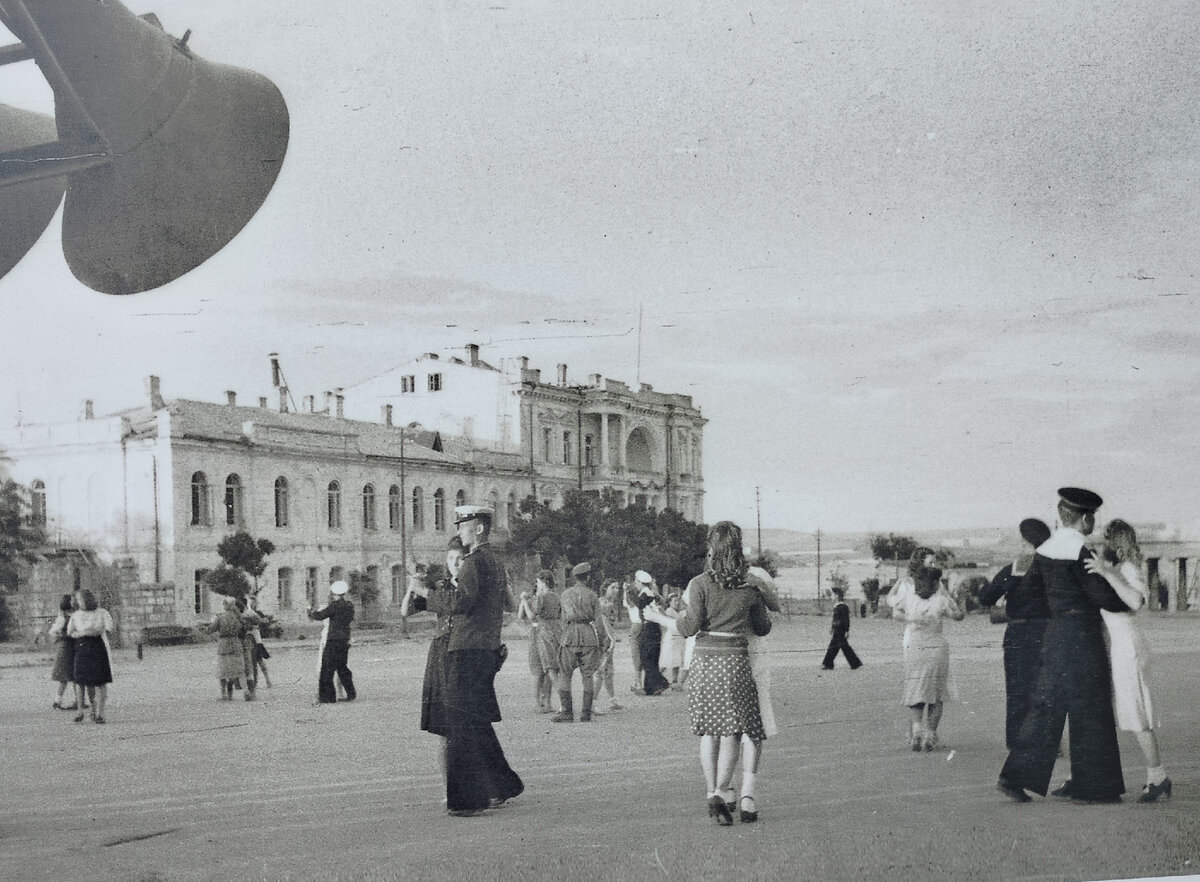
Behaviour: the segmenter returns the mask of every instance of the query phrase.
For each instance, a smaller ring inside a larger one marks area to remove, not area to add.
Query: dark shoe
[[[551,718],[551,722],[556,723],[574,723],[574,718],[573,714],[569,713],[564,710]]]
[[[1058,798],[1072,798],[1072,783],[1071,779],[1067,779],[1063,784],[1050,792],[1050,796]]]
[[[826,665],[822,664],[821,667],[825,670],[833,670],[835,666],[831,665]]]
[[[997,782],[996,789],[1017,803],[1026,803],[1031,801],[1031,797],[1021,788],[1002,777]]]
[[[740,802],[739,813],[739,820],[743,823],[752,823],[758,821],[758,813],[756,809],[756,804],[752,796],[743,796]],[[746,809],[747,801],[751,807],[751,811]]]
[[[449,809],[447,812],[448,816],[453,817],[475,817],[483,815],[486,810],[481,808],[479,809]]]
[[[55,701],[52,705],[52,708],[56,710],[60,710],[64,708],[62,706],[59,701]]]
[[[81,713],[72,718],[75,723],[80,723],[84,720],[85,714]]]
[[[69,711],[78,709],[78,703],[73,703],[69,705],[60,705],[61,709]]]
[[[851,670],[856,670],[862,667],[864,663],[860,662],[858,664],[852,665],[851,666]]]
[[[1149,803],[1158,801],[1161,798],[1170,798],[1172,793],[1172,782],[1170,778],[1165,778],[1161,784],[1148,783],[1143,789],[1137,801],[1140,803]]]
[[[104,724],[107,722],[103,716],[96,716],[93,721],[98,724]]]
[[[731,826],[733,822],[732,814],[728,806],[722,797],[718,795],[712,795],[708,801],[708,806],[709,816],[716,818],[718,825],[723,826]]]

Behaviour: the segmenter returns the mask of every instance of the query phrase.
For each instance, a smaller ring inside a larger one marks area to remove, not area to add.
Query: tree
[[[35,563],[40,557],[38,550],[47,542],[43,528],[33,522],[26,488],[6,476],[0,483],[0,590],[12,592],[17,589],[21,566]]]
[[[216,548],[222,563],[206,574],[203,581],[214,594],[237,598],[259,593],[258,579],[266,570],[266,559],[275,549],[273,543],[265,538],[256,540],[243,530],[222,539]]]
[[[880,580],[874,576],[861,581],[861,585],[863,592],[872,612],[877,611],[881,591]]]
[[[846,575],[840,570],[834,570],[829,577],[830,587],[831,593],[836,597],[838,601],[844,601],[849,585],[849,581]]]
[[[529,553],[537,553],[547,562],[564,562],[570,565],[588,560],[600,577],[620,578],[636,569],[644,569],[655,575],[661,583],[682,585],[703,569],[706,527],[689,521],[673,509],[655,512],[641,505],[625,505],[623,497],[609,487],[602,492],[572,490],[565,493],[563,506],[555,511],[529,497],[521,505],[522,519],[514,525],[511,544]]]
[[[749,561],[749,565],[760,567],[768,572],[773,578],[778,575],[778,571],[780,566],[780,559],[777,553],[769,549],[764,549],[761,553],[756,555]]]
[[[870,547],[874,558],[878,560],[901,561],[907,561],[919,545],[913,537],[901,536],[891,533],[886,536],[879,534],[873,535],[870,540]]]

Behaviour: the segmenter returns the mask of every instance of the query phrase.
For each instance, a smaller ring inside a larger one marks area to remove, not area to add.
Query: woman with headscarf
[[[903,703],[911,709],[910,745],[913,751],[933,750],[937,743],[937,730],[949,692],[949,646],[942,633],[942,619],[948,617],[960,622],[965,616],[965,612],[941,585],[942,571],[934,565],[934,551],[925,547],[918,547],[911,557],[908,570],[909,584],[903,587],[897,585],[898,592],[892,604],[894,618],[907,622],[904,637],[904,670]]]
[[[741,822],[754,822],[759,817],[753,791],[765,733],[748,653],[748,635],[765,636],[772,624],[762,593],[748,582],[740,527],[723,520],[713,525],[708,532],[705,571],[688,583],[688,606],[682,619],[671,619],[651,605],[643,611],[647,618],[685,637],[697,635],[690,680],[689,709],[693,732],[700,737],[700,759],[707,789],[707,812],[722,826],[731,826],[735,792],[731,784],[740,751],[743,763],[741,797],[737,805]]]
[[[86,689],[87,696],[92,705],[91,718],[95,723],[102,724],[106,722],[104,712],[107,696],[107,684],[112,682],[111,656],[108,635],[115,627],[112,617],[106,609],[99,607],[95,594],[88,588],[80,592],[80,608],[72,612],[67,624],[67,635],[75,639],[75,653],[74,680],[79,686]],[[73,720],[78,723],[83,721],[85,715],[81,712]]]
[[[242,618],[237,609],[237,600],[231,597],[224,600],[223,609],[211,622],[201,627],[204,632],[217,634],[217,675],[219,682],[221,700],[232,700],[234,687],[240,688],[242,678],[246,675],[243,642],[243,629]]]

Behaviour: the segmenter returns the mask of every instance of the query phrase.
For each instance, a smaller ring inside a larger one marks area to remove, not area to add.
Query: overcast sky
[[[1185,524],[1200,521],[1200,328],[1195,270],[1200,239],[1199,20],[1189,3],[904,2],[821,3],[481,2],[138,0],[129,9],[154,12],[201,57],[255,69],[279,85],[291,112],[291,146],[265,206],[229,246],[195,271],[156,291],[120,298],[91,292],[68,272],[55,225],[0,286],[8,333],[0,350],[0,422],[74,418],[89,397],[100,413],[141,403],[145,375],[161,375],[164,395],[220,401],[228,388],[251,400],[269,390],[268,352],[278,351],[295,397],[349,385],[420,353],[480,343],[486,360],[527,355],[548,374],[563,361],[577,382],[594,373],[692,395],[705,416],[706,517],[753,524],[759,486],[764,527],[879,531],[999,525],[1052,514],[1055,487],[1080,483],[1107,497],[1102,516]],[[50,94],[32,63],[0,68],[0,101],[49,112]]]

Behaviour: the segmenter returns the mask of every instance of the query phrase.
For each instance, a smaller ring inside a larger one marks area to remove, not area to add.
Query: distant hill
[[[937,549],[944,548],[953,552],[958,561],[973,560],[982,563],[1005,559],[1017,552],[1022,544],[1012,528],[985,528],[915,531],[889,531],[911,537],[918,542]],[[817,551],[816,533],[782,529],[762,529],[762,547],[787,557],[814,556]],[[821,531],[821,554],[833,558],[870,556],[870,539],[876,532],[854,532],[842,533]],[[757,533],[751,532],[747,538],[752,546],[757,542]]]

